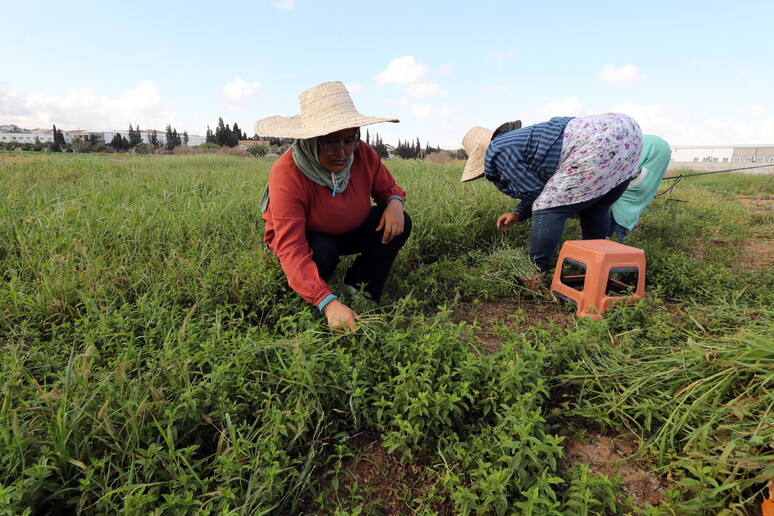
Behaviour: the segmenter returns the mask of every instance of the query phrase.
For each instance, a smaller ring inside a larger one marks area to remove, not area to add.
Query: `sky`
[[[152,0],[0,0],[0,124],[15,124],[24,128],[104,130],[136,128],[164,130],[168,123],[180,133],[204,135],[208,126],[214,130],[220,118],[253,136],[252,122],[272,115],[293,116],[300,113],[298,94],[325,81],[343,81],[362,115],[401,119],[399,124],[383,123],[367,127],[370,136],[379,135],[386,144],[409,141],[452,150],[461,148],[464,134],[475,125],[493,129],[505,121],[521,120],[525,126],[557,116],[581,116],[607,112],[627,113],[638,121],[644,133],[660,135],[674,146],[774,144],[774,1],[617,1],[399,0]]]

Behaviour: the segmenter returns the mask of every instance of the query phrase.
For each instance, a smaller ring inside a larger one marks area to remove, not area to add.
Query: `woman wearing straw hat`
[[[300,116],[289,117],[275,116],[256,121],[253,127],[256,135],[296,139],[291,148],[272,165],[267,188],[261,203],[265,225],[264,242],[279,260],[290,286],[306,300],[316,305],[332,327],[357,331],[358,314],[339,300],[325,281],[333,275],[341,255],[359,254],[342,279],[342,290],[353,295],[362,286],[366,297],[378,303],[391,266],[411,231],[411,220],[403,209],[406,197],[375,151],[360,140],[360,127],[381,122],[399,122],[395,119],[362,116],[356,109],[342,82],[327,82],[305,91],[300,95]]]
[[[642,134],[636,121],[624,114],[607,113],[583,117],[554,117],[548,121],[525,127],[518,121],[505,123],[494,131],[479,127],[472,128],[463,138],[463,145],[469,157],[461,179],[465,182],[485,176],[498,190],[520,201],[514,211],[505,213],[497,219],[497,228],[502,231],[514,223],[532,218],[529,251],[530,258],[542,272],[546,271],[562,236],[567,218],[577,214],[580,220],[583,239],[603,239],[607,237],[610,223],[610,207],[621,195],[636,172],[642,145]]]

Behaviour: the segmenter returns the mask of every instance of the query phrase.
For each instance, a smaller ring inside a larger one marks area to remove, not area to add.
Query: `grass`
[[[453,316],[462,303],[530,300],[537,312],[553,303],[544,297],[546,284],[530,282],[531,266],[525,259],[528,225],[497,233],[493,221],[514,204],[483,181],[459,184],[462,166],[395,160],[385,162],[406,190],[415,231],[396,263],[381,307],[364,312],[362,331],[355,335],[331,334],[320,315],[288,288],[275,258],[263,247],[259,202],[272,160],[210,155],[158,156],[0,154],[0,386],[0,514],[111,513],[292,514],[302,512],[379,514],[388,505],[366,486],[334,489],[346,474],[342,459],[358,455],[352,440],[363,432],[379,435],[383,446],[408,466],[422,461],[436,484],[403,502],[404,511],[425,514],[743,514],[755,511],[767,479],[773,477],[772,398],[774,276],[769,268],[743,260],[747,243],[770,239],[773,215],[738,202],[738,195],[772,196],[770,176],[717,175],[688,178],[649,206],[629,243],[646,250],[648,299],[634,307],[616,307],[601,321],[578,320],[569,325],[500,331],[497,350],[483,353],[476,339],[477,321]],[[563,436],[599,429],[634,432],[642,445],[639,453],[670,486],[659,507],[621,496],[619,479],[596,475],[583,465],[569,468],[563,459]],[[570,222],[564,238],[579,238],[577,222]]]

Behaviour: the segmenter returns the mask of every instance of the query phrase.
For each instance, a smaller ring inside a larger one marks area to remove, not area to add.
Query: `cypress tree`
[[[233,128],[229,144],[230,147],[236,147],[238,144],[240,139],[242,139],[242,132],[236,122],[233,124]]]
[[[166,141],[165,144],[165,148],[168,150],[172,150],[174,147],[175,142],[171,124],[167,124],[165,132]]]

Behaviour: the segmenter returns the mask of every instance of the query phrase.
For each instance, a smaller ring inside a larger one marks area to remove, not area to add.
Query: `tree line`
[[[127,136],[116,133],[110,142],[93,141],[88,137],[76,137],[70,145],[66,143],[63,132],[53,125],[53,141],[41,143],[37,140],[35,144],[12,142],[0,143],[0,151],[4,147],[10,150],[14,149],[62,152],[101,152],[110,151],[119,152],[132,150],[137,153],[147,153],[162,149],[170,151],[181,146],[188,146],[189,136],[187,130],[180,133],[168,123],[166,127],[163,142],[156,130],[149,131],[146,143],[143,138],[139,125],[133,127],[130,123]],[[292,138],[267,137],[258,135],[248,136],[235,122],[230,127],[220,116],[214,132],[208,124],[205,139],[205,143],[214,147],[237,147],[240,141],[252,140],[257,142],[248,146],[247,151],[254,156],[263,156],[271,152],[278,154],[285,152],[293,142]],[[397,146],[392,149],[392,154],[403,159],[422,159],[431,154],[443,151],[440,147],[431,147],[428,143],[422,148],[419,138],[415,140],[398,141]],[[390,158],[390,150],[377,132],[372,136],[366,128],[365,141],[382,159]],[[468,159],[463,148],[456,151],[448,151],[452,158]]]
[[[162,144],[156,130],[152,130],[148,135],[148,142],[143,142],[142,134],[139,125],[134,129],[130,123],[128,131],[128,138],[118,133],[116,133],[109,144],[115,151],[123,151],[132,149],[161,148],[172,150],[176,147],[183,145],[188,146],[189,136],[186,130],[181,134],[169,124],[167,124],[164,143]]]

